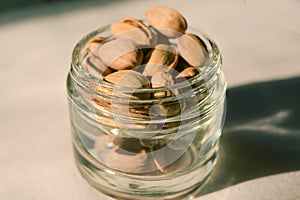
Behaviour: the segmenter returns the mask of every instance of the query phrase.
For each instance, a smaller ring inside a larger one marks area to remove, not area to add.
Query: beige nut
[[[171,102],[158,104],[154,104],[149,110],[149,114],[151,119],[156,119],[167,118],[172,117],[180,113],[181,109],[180,105],[178,101],[174,101],[176,102]],[[156,125],[160,126],[162,125],[158,124]]]
[[[189,152],[182,153],[181,151],[175,151],[166,147],[164,147],[164,148],[156,152],[151,156],[153,156],[153,160],[157,169],[163,173],[178,172],[185,169],[187,167],[191,164],[192,160],[191,156],[190,156]]]
[[[112,34],[117,38],[128,38],[133,40],[139,44],[140,45],[147,45],[147,46],[151,45],[155,45],[157,42],[157,37],[152,31],[152,30],[139,20],[131,18],[125,18],[119,22],[113,23],[110,27]]]
[[[87,47],[88,51],[92,52],[93,50],[97,48],[100,44],[104,42],[107,38],[103,37],[94,37],[96,38],[91,38],[88,42]]]
[[[142,174],[152,172],[156,169],[150,155],[145,152],[137,153],[129,153],[125,151],[119,149],[117,150],[108,152],[108,153],[105,160],[105,164],[110,168],[123,172],[135,174]]]
[[[175,67],[178,61],[178,57],[177,52],[175,48],[169,45],[164,44],[160,44],[154,47],[156,48],[152,51],[152,52],[143,72],[144,76],[152,76],[156,74],[158,72],[167,72],[171,70],[171,69]]]
[[[140,73],[132,70],[121,70],[108,75],[103,79],[106,81],[122,87],[108,88],[102,85],[97,86],[97,91],[101,93],[113,97],[109,98],[96,97],[94,100],[99,107],[111,112],[116,116],[120,116],[133,118],[138,119],[148,119],[148,113],[147,106],[142,106],[138,104],[135,104],[130,101],[135,100],[146,100],[151,98],[151,93],[144,92],[142,93],[135,91],[140,88],[151,88],[150,81]]]
[[[153,8],[149,8],[146,12],[146,18],[149,24],[155,28],[160,32],[165,35],[169,37],[177,37],[181,34],[185,32],[187,28],[187,24],[185,18],[177,11],[173,9],[164,7],[157,7]]]
[[[105,80],[111,83],[124,87],[133,88],[137,89],[138,88],[151,88],[151,86],[149,80],[144,76],[140,73],[132,70],[121,70],[116,72],[115,72],[105,77],[104,81]]]
[[[191,34],[185,34],[178,38],[178,48],[179,52],[183,58],[184,58],[187,63],[194,67],[201,67],[207,64],[209,56],[206,48],[204,43],[203,42],[197,35]]]
[[[195,76],[199,73],[197,69],[193,67],[190,67],[186,68],[182,71],[176,76],[176,81],[177,83],[182,81],[187,80]]]
[[[102,62],[100,58],[92,54],[87,58],[85,65],[86,70],[93,76],[98,78],[101,79],[109,74],[110,74],[114,71],[111,69]]]
[[[119,136],[113,135],[107,135],[108,140],[119,148],[125,151],[137,153],[142,151],[141,150],[143,149],[143,147],[139,141],[139,139],[131,137],[132,138],[127,138]]]
[[[104,78],[104,80],[117,86],[117,85],[122,87],[111,88],[103,85],[99,85],[96,89],[98,93],[99,92],[108,96],[114,96],[112,95],[123,97],[134,99],[148,99],[152,96],[148,93],[141,93],[135,92],[136,89],[141,88],[151,88],[151,85],[149,80],[144,76],[140,73],[132,70],[121,70],[110,74]],[[123,90],[122,89],[122,88],[127,88]]]
[[[156,88],[165,87],[173,84],[174,83],[173,79],[171,75],[165,72],[161,71],[158,72],[152,76],[151,81],[152,88]],[[167,96],[171,96],[172,95],[172,91],[168,90],[165,91],[152,93],[155,98],[162,98]]]
[[[143,52],[139,49],[139,45],[134,41],[129,39],[122,38],[118,38],[113,40],[112,40],[105,43],[98,48],[94,51],[95,55],[100,57],[103,62],[107,65],[116,70],[132,69],[133,68],[140,65],[142,63],[143,59]]]

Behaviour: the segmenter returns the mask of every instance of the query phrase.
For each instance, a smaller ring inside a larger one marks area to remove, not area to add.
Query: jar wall
[[[186,194],[202,184],[212,169],[216,160],[219,139],[225,114],[225,95],[226,85],[221,68],[221,58],[217,46],[206,36],[202,35],[209,49],[211,61],[209,65],[212,69],[206,72],[201,76],[188,83],[188,90],[177,96],[176,101],[180,101],[180,114],[169,118],[150,120],[127,120],[130,114],[120,117],[120,113],[116,113],[105,109],[101,104],[97,103],[97,98],[104,98],[93,89],[93,84],[82,68],[73,62],[67,79],[68,97],[74,149],[77,166],[82,174],[95,188],[112,196],[134,199],[139,199],[139,195],[146,199],[160,196],[166,199]],[[79,61],[83,61],[85,56],[84,45],[88,39],[98,34],[104,34],[105,28],[92,33],[82,40],[74,54]],[[149,102],[137,102],[133,105],[129,105],[128,109],[137,109],[141,107],[145,108]],[[175,99],[164,99],[169,106]],[[112,102],[116,99],[109,99],[108,102]]]

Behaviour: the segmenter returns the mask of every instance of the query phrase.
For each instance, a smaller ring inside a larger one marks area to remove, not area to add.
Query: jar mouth
[[[193,77],[187,80],[170,85],[166,87],[148,88],[134,88],[136,93],[147,93],[164,92],[172,90],[176,90],[186,88],[196,83],[202,82],[202,83],[206,84],[206,87],[209,87],[212,76],[219,70],[222,63],[222,59],[217,45],[207,34],[194,28],[190,28],[186,31],[189,33],[193,33],[200,37],[204,44],[209,55],[207,64],[204,66],[202,66],[199,73]],[[77,77],[77,83],[85,88],[101,86],[101,87],[109,89],[118,89],[119,91],[128,92],[132,91],[132,88],[122,86],[111,83],[97,78],[92,75],[86,70],[82,64],[85,57],[88,54],[87,49],[87,44],[90,39],[96,36],[100,36],[111,37],[111,33],[106,33],[109,31],[110,25],[106,25],[88,34],[81,39],[75,46],[72,53],[72,57],[71,70],[73,72],[73,76]],[[93,90],[96,95],[99,91]]]

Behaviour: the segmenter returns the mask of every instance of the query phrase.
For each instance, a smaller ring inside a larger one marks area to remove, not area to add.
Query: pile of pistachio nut
[[[110,37],[95,37],[88,41],[87,49],[90,53],[85,65],[86,70],[101,81],[108,82],[115,85],[136,89],[141,88],[149,89],[154,88],[163,88],[189,79],[199,74],[204,67],[208,63],[209,57],[207,49],[203,41],[197,35],[185,32],[187,28],[187,23],[184,17],[177,11],[171,8],[160,7],[150,8],[146,11],[146,22],[131,18],[125,18],[110,25],[110,29],[112,34]],[[168,105],[164,105],[158,106],[150,112],[145,108],[139,109],[133,106],[130,110],[130,116],[134,119],[146,119],[158,117],[171,117],[180,114],[180,109],[177,102],[173,104],[169,102]],[[126,98],[143,100],[152,99],[158,99],[178,94],[174,91],[163,91],[165,92],[143,93],[130,93]],[[99,106],[110,111],[115,111],[117,115],[124,113],[124,109],[128,111],[128,105],[123,106],[111,103],[105,99],[98,98],[96,101]],[[96,91],[104,94],[125,97],[117,90],[99,86]]]
[[[186,81],[200,73],[204,67],[208,64],[209,54],[207,49],[204,43],[199,36],[191,33],[186,33],[187,27],[187,23],[184,17],[177,11],[173,9],[164,7],[147,8],[145,21],[138,20],[133,18],[125,18],[110,25],[110,30],[112,34],[110,37],[103,37],[97,36],[89,40],[87,48],[89,52],[89,56],[84,66],[89,73],[101,81],[128,88],[143,88],[148,89],[166,87],[184,81]],[[139,120],[156,119],[163,117],[172,117],[180,114],[181,108],[178,101],[173,102],[163,103],[156,107],[150,104],[141,106],[131,105],[124,105],[118,102],[113,102],[106,98],[96,97],[95,102],[102,110],[112,112],[117,115],[122,115],[129,113],[130,118]],[[117,136],[107,136],[108,140],[113,143],[119,148],[131,152],[146,152],[150,149],[159,148],[166,145],[157,140],[157,144],[150,144],[151,148],[145,145],[145,140],[137,138],[124,138]],[[137,93],[133,91],[128,96],[129,99],[141,100],[160,99],[177,94],[171,91],[148,93]],[[125,97],[123,92],[119,94],[116,90],[102,86],[100,83],[96,91],[104,94]],[[123,125],[107,118],[100,118],[100,122],[114,127]],[[113,152],[114,156],[108,156],[109,159],[123,160],[119,157],[124,155],[119,153]],[[124,163],[116,162],[110,162],[118,164],[115,169],[121,168],[124,169]],[[97,141],[98,149],[104,149],[98,146],[103,142]],[[168,128],[168,124],[164,124],[163,128]],[[133,161],[137,161],[136,157],[132,157]],[[141,125],[141,129],[146,128]]]
[[[187,27],[187,23],[184,17],[177,11],[171,8],[159,7],[151,8],[146,11],[146,22],[131,18],[125,18],[118,22],[113,23],[110,27],[113,37],[103,38],[105,37],[94,37],[88,43],[88,50],[92,53],[86,66],[87,71],[101,79],[114,84],[119,84],[120,78],[125,74],[130,81],[122,81],[123,86],[132,87],[136,88],[136,82],[139,82],[143,88],[151,88],[163,87],[169,84],[176,84],[184,79],[188,79],[194,76],[200,72],[200,68],[206,64],[208,60],[208,53],[204,43],[198,36],[190,33],[185,33]]]

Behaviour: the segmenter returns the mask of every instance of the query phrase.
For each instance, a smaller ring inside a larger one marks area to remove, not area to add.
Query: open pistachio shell
[[[111,30],[113,35],[117,38],[128,38],[133,40],[139,44],[140,45],[147,45],[147,46],[151,45],[155,45],[157,42],[157,37],[150,28],[140,21],[136,19],[130,18],[125,18],[119,22],[113,23],[110,27]]]

